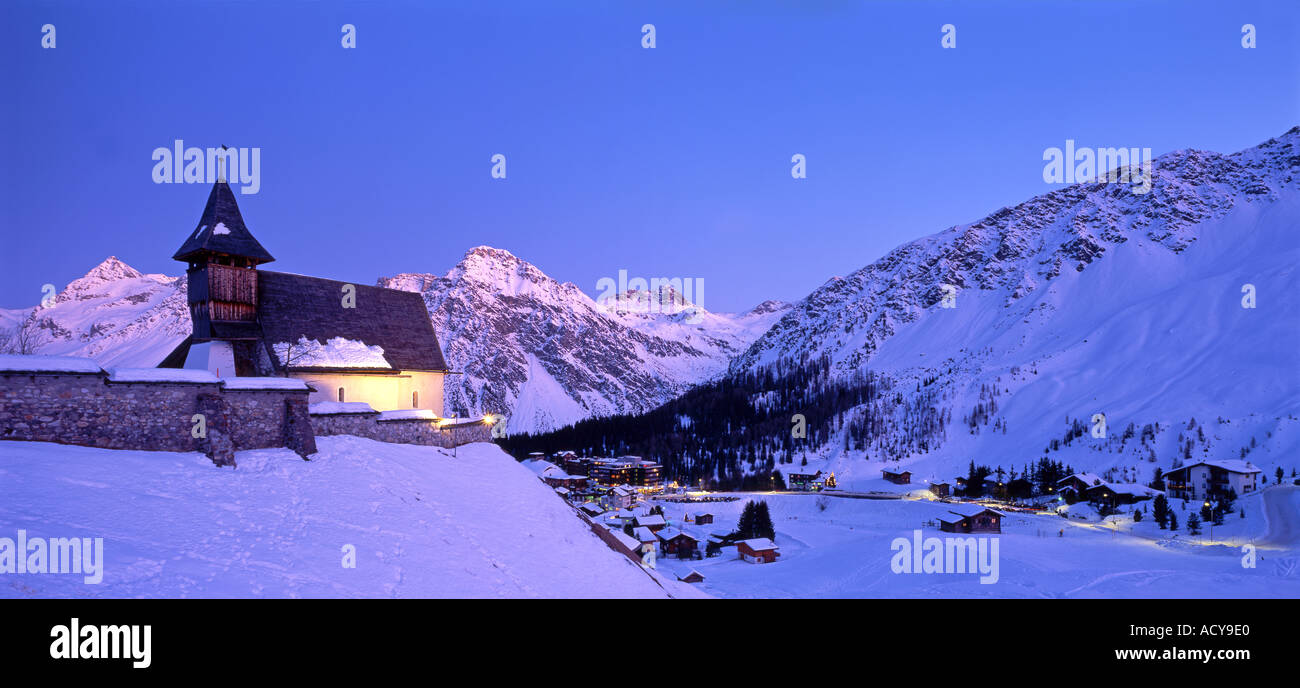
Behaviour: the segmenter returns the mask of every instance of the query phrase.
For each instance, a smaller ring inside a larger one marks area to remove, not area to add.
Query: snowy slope
[[[1073,185],[905,245],[848,277],[832,279],[795,306],[732,365],[737,372],[782,358],[829,354],[843,374],[864,366],[897,377],[908,392],[932,379],[938,405],[952,413],[941,448],[924,456],[901,457],[918,475],[948,478],[964,472],[969,460],[1018,469],[1044,455],[1098,473],[1111,469],[1139,481],[1186,458],[1246,458],[1268,469],[1295,467],[1300,440],[1295,419],[1300,407],[1300,305],[1288,296],[1300,289],[1300,239],[1294,232],[1300,217],[1300,127],[1253,149],[1230,155],[1182,150],[1156,159],[1154,189],[1147,195],[1132,194],[1125,185]],[[810,468],[828,467],[856,479],[879,478],[879,458],[890,455],[891,438],[880,437],[874,450],[844,453],[838,438],[822,449]],[[1048,453],[1049,442],[1064,437],[1071,419],[1088,424],[1096,413],[1106,414],[1107,439],[1084,436]],[[942,308],[944,284],[957,287],[956,308]],[[968,424],[977,404],[995,408],[986,421]],[[1242,308],[1243,285],[1254,285],[1257,308]],[[1131,422],[1137,432],[1151,423],[1154,438],[1122,437]]]
[[[484,412],[508,414],[508,432],[533,432],[553,429],[591,416],[646,411],[670,400],[692,385],[724,374],[731,359],[769,327],[788,305],[769,301],[750,312],[732,316],[699,309],[697,314],[621,312],[598,304],[573,283],[560,283],[507,251],[483,246],[469,250],[464,259],[444,276],[407,273],[379,280],[379,286],[423,293],[450,367],[466,374],[447,378],[446,407],[472,415]]]
[[[20,528],[30,537],[103,537],[105,565],[101,584],[86,585],[81,575],[0,574],[0,597],[655,597],[700,595],[685,585],[651,575],[601,542],[561,499],[534,475],[491,444],[466,445],[456,452],[342,436],[317,438],[320,451],[308,463],[285,449],[239,452],[237,470],[218,469],[200,454],[118,451],[25,442],[0,442],[0,537],[15,539]],[[355,546],[356,568],[343,567],[344,545]]]

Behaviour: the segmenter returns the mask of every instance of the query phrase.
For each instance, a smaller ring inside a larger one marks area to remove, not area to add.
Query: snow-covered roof
[[[388,369],[392,367],[384,355],[384,349],[378,345],[368,346],[365,342],[338,337],[330,338],[323,343],[306,337],[301,337],[295,342],[277,342],[273,344],[273,349],[281,365],[296,368],[343,368]]]
[[[1237,459],[1231,459],[1227,460],[1198,460],[1167,472],[1167,474],[1185,470],[1200,465],[1206,465],[1237,473],[1258,473],[1263,471],[1248,461]]]
[[[552,463],[543,459],[529,459],[520,463],[540,477],[556,477],[563,475],[563,471],[558,467]]]
[[[378,420],[382,421],[389,420],[409,420],[413,419],[426,420],[435,420],[438,418],[431,409],[402,409],[398,410],[381,411]]]
[[[681,536],[684,536],[698,542],[699,538],[684,530],[673,527],[668,527],[658,532],[657,535],[661,540],[668,541]]]
[[[1117,494],[1128,494],[1136,497],[1147,496],[1153,497],[1163,493],[1160,491],[1140,484],[1112,483],[1107,482],[1093,488],[1094,489],[1100,488],[1109,490]]]
[[[980,505],[968,505],[970,506],[959,507],[955,509],[950,509],[951,512],[965,518],[972,517],[984,512],[990,512],[1002,517],[1006,515],[994,509]]]
[[[951,513],[953,514],[941,514],[936,518],[941,522],[947,524],[955,524],[965,520],[966,517],[959,514]]]
[[[101,367],[89,358],[65,356],[35,355],[5,354],[0,356],[0,372],[57,372],[64,373],[97,374],[102,372]]]
[[[568,488],[561,486],[555,488],[555,492],[562,495],[566,495],[570,493],[570,491]]]
[[[368,413],[375,413],[374,409],[366,402],[343,402],[328,401],[314,403],[309,405],[309,414],[316,415],[355,414]]]
[[[643,527],[637,527],[633,529],[634,536],[641,542],[653,542],[657,540],[657,536],[655,536],[649,528]]]
[[[737,544],[744,544],[750,549],[754,551],[774,550],[779,548],[773,541],[767,538],[755,538],[741,541]]]
[[[1073,478],[1077,478],[1089,486],[1094,486],[1104,482],[1100,476],[1090,473],[1079,472],[1066,477],[1058,481],[1058,485],[1067,481]]]
[[[636,524],[642,526],[647,526],[666,525],[666,523],[662,516],[656,515],[638,515],[635,520]]]
[[[168,383],[216,384],[222,380],[208,370],[191,370],[175,368],[113,368],[108,371],[108,380],[112,382],[126,383],[130,382],[141,383],[159,382]]]
[[[636,550],[640,547],[642,543],[631,537],[619,530],[610,530],[609,532],[622,544],[630,550]]]
[[[230,377],[222,379],[223,386],[227,389],[252,390],[298,390],[305,391],[309,390],[307,383],[301,379],[281,377]]]

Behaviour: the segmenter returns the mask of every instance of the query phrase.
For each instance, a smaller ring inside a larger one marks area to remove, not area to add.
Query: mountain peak
[[[82,277],[69,284],[68,288],[91,286],[117,280],[139,278],[142,274],[119,259],[115,256],[110,256],[93,268]]]

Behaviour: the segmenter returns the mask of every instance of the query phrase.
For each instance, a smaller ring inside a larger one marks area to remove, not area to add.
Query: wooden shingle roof
[[[416,293],[355,284],[355,308],[343,308],[343,287],[349,283],[293,274],[259,270],[259,317],[264,340],[273,361],[278,362],[271,349],[277,343],[295,343],[302,337],[324,343],[333,338],[340,337],[384,348],[384,358],[394,369],[420,371],[446,371],[447,367],[422,296]]]
[[[275,260],[271,255],[252,235],[244,223],[233,193],[226,182],[218,181],[213,186],[201,217],[195,230],[173,256],[175,260],[184,261],[206,252],[227,254],[249,258],[256,263],[267,263]]]

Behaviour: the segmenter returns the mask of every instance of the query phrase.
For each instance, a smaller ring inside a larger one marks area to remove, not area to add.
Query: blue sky
[[[0,166],[0,307],[36,304],[46,282],[62,287],[111,254],[144,271],[181,274],[171,255],[199,220],[208,186],[153,183],[151,153],[182,138],[189,146],[261,147],[261,193],[238,197],[250,229],[279,260],[268,268],[365,283],[405,270],[443,274],[476,244],[500,246],[595,295],[597,280],[619,274],[705,279],[705,308],[741,311],[767,298],[798,300],[830,277],[860,269],[902,242],[971,220],[1044,191],[1042,151],[1073,138],[1080,146],[1149,146],[1156,155],[1183,147],[1236,152],[1300,124],[1300,3],[1251,1],[805,2],[591,2],[578,3],[91,2],[57,3],[6,2],[0,12],[4,94],[0,114],[5,164]],[[506,154],[508,178],[492,180],[490,156]],[[790,157],[805,154],[809,178],[792,180]],[[941,25],[957,26],[957,49],[941,49]],[[57,49],[41,49],[41,25],[56,25]],[[1258,48],[1241,48],[1241,25],[1257,26]],[[357,49],[342,49],[340,26],[357,26]],[[655,24],[657,48],[641,48],[641,26]]]

